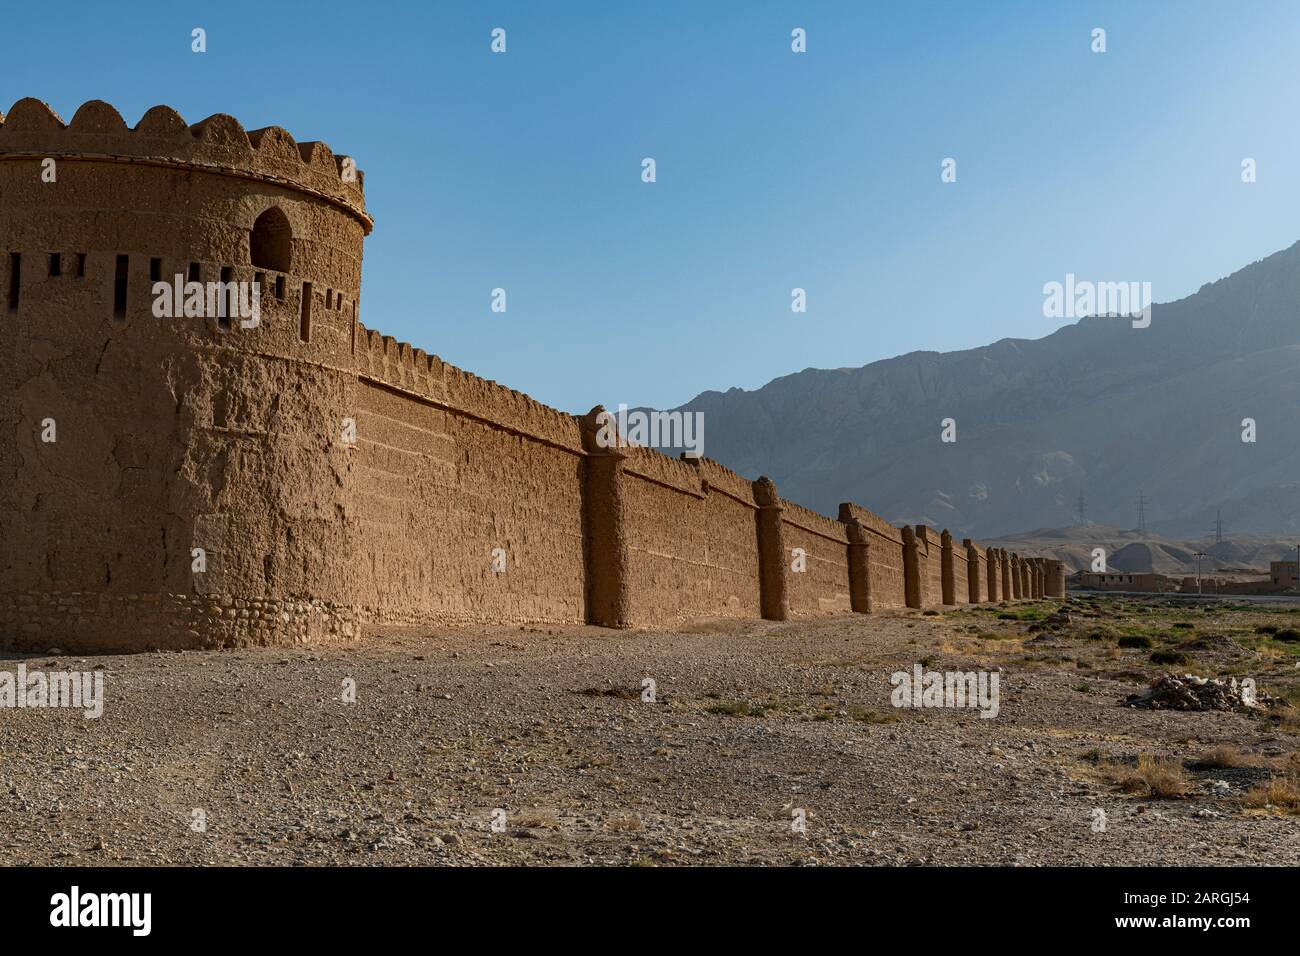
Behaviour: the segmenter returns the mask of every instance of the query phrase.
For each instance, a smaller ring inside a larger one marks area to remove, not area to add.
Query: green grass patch
[[[1262,635],[1246,634],[1233,636],[1236,643],[1245,649],[1258,653],[1266,652],[1289,657],[1300,658],[1300,643],[1275,640],[1274,635]]]
[[[1025,622],[1042,621],[1057,609],[1057,605],[1053,604],[1048,606],[1039,604],[1031,607],[1017,608],[1000,612],[997,616],[1000,619]]]

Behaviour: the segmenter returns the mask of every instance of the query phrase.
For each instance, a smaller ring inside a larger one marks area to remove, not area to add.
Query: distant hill
[[[1266,572],[1271,560],[1295,560],[1295,541],[1261,536],[1225,536],[1221,543],[1215,543],[1213,537],[1182,540],[1166,538],[1159,535],[1096,525],[1061,529],[1043,529],[980,542],[992,546],[1033,555],[1060,559],[1072,570],[1091,569],[1093,548],[1105,548],[1108,570],[1133,573],[1151,571],[1172,575],[1196,574],[1196,551],[1204,553],[1200,566],[1202,573],[1251,568]]]
[[[1172,538],[1199,537],[1211,530],[1218,510],[1230,532],[1269,535],[1300,534],[1300,242],[1177,301],[1153,306],[1150,327],[1135,330],[1128,319],[1088,317],[1037,340],[1004,339],[986,347],[950,353],[916,352],[857,368],[809,369],[777,379],[755,391],[704,392],[680,408],[706,413],[706,454],[749,477],[769,474],[785,497],[833,516],[840,501],[856,500],[897,523],[925,523],[982,539],[1030,528],[1070,526],[1082,490],[1090,519],[1117,526],[1134,526],[1139,490],[1147,496],[1147,526]],[[940,442],[941,420],[950,417],[957,421],[957,442]],[[1258,441],[1243,444],[1241,421],[1256,419]]]

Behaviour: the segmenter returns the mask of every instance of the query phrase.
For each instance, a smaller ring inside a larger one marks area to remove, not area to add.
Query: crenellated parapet
[[[359,325],[356,338],[355,363],[357,374],[365,380],[386,385],[415,397],[423,398],[449,411],[510,431],[537,437],[580,453],[582,445],[578,419],[535,400],[526,394],[481,377],[445,362],[438,356],[374,330]]]
[[[60,159],[109,164],[152,165],[249,180],[285,187],[325,200],[351,213],[369,233],[374,224],[364,204],[364,174],[349,156],[335,155],[324,142],[300,142],[278,125],[248,131],[232,116],[218,113],[190,126],[175,109],[161,105],[150,108],[132,129],[113,106],[95,99],[82,105],[67,124],[43,101],[24,97],[5,114],[0,114],[0,161]]]

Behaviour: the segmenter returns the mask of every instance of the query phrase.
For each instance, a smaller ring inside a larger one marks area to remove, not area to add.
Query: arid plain
[[[573,628],[380,630],[351,645],[100,657],[6,654],[6,669],[104,669],[106,698],[101,719],[50,709],[6,711],[0,721],[0,847],[9,864],[693,864],[900,865],[1177,864],[1292,865],[1300,864],[1300,644],[1293,637],[1300,609],[1076,596],[1063,601],[787,622],[730,622],[679,633]],[[991,720],[972,709],[893,707],[890,674],[925,669],[999,673],[1000,707]],[[1148,710],[1123,705],[1163,673],[1255,680],[1264,705],[1249,712]]]

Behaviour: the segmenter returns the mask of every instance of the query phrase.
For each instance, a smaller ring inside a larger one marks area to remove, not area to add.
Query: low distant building
[[[1254,571],[1252,576],[1228,577],[1204,575],[1198,579],[1195,575],[1176,578],[1154,572],[1079,572],[1070,579],[1071,586],[1082,589],[1147,593],[1179,593],[1228,595],[1237,594],[1278,594],[1297,591],[1296,562],[1271,562],[1269,574],[1266,578],[1261,570]]]
[[[1147,592],[1171,592],[1179,590],[1179,585],[1174,579],[1162,574],[1151,572],[1080,572],[1077,577],[1077,587],[1101,590]]]
[[[1298,584],[1297,561],[1271,561],[1270,566],[1270,577],[1273,585],[1280,590],[1294,590]]]

